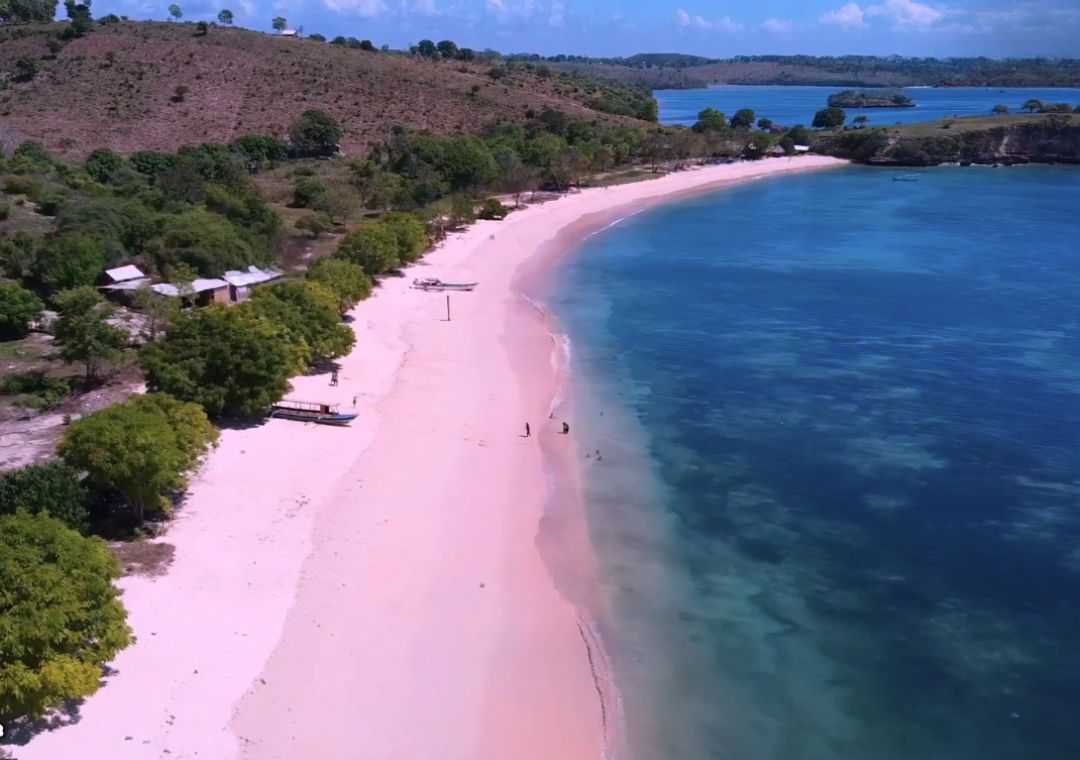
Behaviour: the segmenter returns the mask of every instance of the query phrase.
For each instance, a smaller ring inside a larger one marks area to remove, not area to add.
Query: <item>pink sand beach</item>
[[[571,503],[579,489],[574,438],[560,435],[565,406],[548,418],[563,368],[542,312],[519,293],[523,280],[545,276],[555,260],[588,233],[649,204],[731,183],[782,173],[843,165],[838,159],[804,156],[706,167],[606,189],[591,189],[517,211],[501,222],[481,222],[451,237],[401,278],[389,278],[352,313],[357,349],[341,361],[338,386],[329,386],[329,374],[296,378],[292,398],[336,403],[360,416],[346,429],[275,420],[248,429],[228,429],[193,481],[186,502],[163,540],[176,546],[175,562],[163,577],[127,577],[120,581],[137,642],[117,657],[105,687],[82,705],[78,722],[39,735],[14,754],[24,760],[95,757],[113,760],[318,758],[322,760],[593,760],[620,756],[619,698],[587,612],[604,599],[590,581],[593,562],[581,503],[561,504],[558,546],[541,551],[536,542],[553,472]],[[447,295],[410,289],[413,277],[480,282],[474,293],[452,293],[447,321]],[[572,568],[570,584],[552,582],[552,562]]]

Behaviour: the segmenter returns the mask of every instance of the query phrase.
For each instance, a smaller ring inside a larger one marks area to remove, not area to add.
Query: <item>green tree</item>
[[[326,185],[313,178],[301,178],[294,187],[292,206],[300,208],[313,208],[320,197],[324,196],[328,193],[329,189]]]
[[[1010,110],[1009,106],[1002,104],[998,104],[992,107],[992,113],[997,114],[1009,114]]]
[[[419,54],[424,57],[429,58],[437,58],[439,54],[438,48],[434,42],[430,40],[424,39],[419,42],[416,47]]]
[[[131,642],[125,611],[118,600],[119,590],[111,583],[120,574],[115,560],[101,540],[83,537],[47,515],[20,514],[0,518],[0,622],[0,725],[16,717],[40,715],[66,699],[87,697],[98,690],[103,673],[102,667]]]
[[[41,465],[30,466],[0,474],[0,516],[14,514],[18,509],[31,513],[45,513],[84,534],[88,531],[89,523],[87,508],[88,495],[78,479],[75,471],[61,463],[49,463]]]
[[[303,370],[303,350],[290,339],[279,326],[261,317],[245,304],[237,307],[217,306],[201,309],[182,315],[162,340],[143,347],[140,358],[147,375],[148,388],[201,404],[211,416],[260,416],[289,389],[289,377]]]
[[[37,74],[40,70],[41,64],[38,58],[31,56],[21,56],[15,63],[16,81],[25,82],[31,81]]]
[[[33,293],[13,283],[0,282],[0,339],[5,340],[23,338],[29,331],[30,325],[39,317],[44,307],[40,299]]]
[[[442,58],[449,60],[456,58],[459,51],[458,46],[453,41],[447,40],[442,40],[436,46],[438,51]]]
[[[865,126],[869,121],[869,117],[860,114],[853,119],[853,125],[859,128],[865,127]]]
[[[89,414],[68,426],[58,448],[60,455],[69,466],[87,472],[90,482],[99,487],[119,491],[129,505],[138,524],[142,524],[147,512],[169,511],[169,497],[186,486],[186,475],[218,437],[218,432],[209,422],[203,409],[197,404],[184,402],[165,394],[149,393]]]
[[[220,11],[217,16],[218,22],[224,25],[232,25],[234,22],[234,13],[230,10],[226,9]]]
[[[209,24],[205,21],[198,21],[196,25],[196,36],[206,36],[209,31]]]
[[[811,133],[804,125],[798,124],[793,127],[788,131],[787,136],[791,138],[794,144],[801,145],[809,145],[811,137]]]
[[[328,257],[320,259],[310,266],[306,275],[310,281],[322,284],[337,296],[340,314],[345,314],[356,304],[370,296],[373,286],[373,281],[360,266],[342,259]]]
[[[321,363],[347,354],[354,344],[356,336],[349,327],[341,323],[340,301],[333,292],[320,283],[310,281],[302,282],[286,282],[255,290],[250,305],[256,313],[282,327],[296,342],[304,347],[306,364]]]
[[[59,314],[53,328],[56,343],[60,346],[60,356],[64,361],[82,363],[85,367],[85,376],[88,381],[98,378],[103,367],[118,360],[128,339],[125,331],[110,324],[109,320],[115,312],[115,308],[103,299],[93,287],[84,286],[57,294],[54,299]]]
[[[830,107],[817,111],[812,122],[812,127],[830,129],[842,126],[846,120],[846,114],[843,109],[836,107]]]
[[[692,127],[695,132],[726,132],[728,128],[727,120],[725,114],[709,106],[698,113],[698,120]]]
[[[431,243],[424,221],[414,214],[396,212],[386,214],[379,220],[378,224],[385,226],[392,232],[396,241],[398,262],[402,265],[416,262]]]
[[[1036,111],[1040,111],[1045,107],[1042,101],[1038,99],[1030,99],[1025,101],[1021,107],[1022,109],[1032,113]]]
[[[91,152],[84,163],[84,167],[89,175],[98,182],[104,184],[108,183],[113,174],[126,165],[123,157],[108,149],[100,148]]]
[[[337,148],[342,136],[342,130],[339,124],[330,115],[323,111],[315,109],[311,109],[304,112],[293,124],[290,131],[290,136],[293,148],[301,154],[316,155],[323,155],[333,153]]]
[[[480,219],[495,220],[500,220],[506,217],[509,211],[502,203],[495,198],[487,198],[484,202],[478,214]]]
[[[172,4],[168,6],[168,11],[171,17],[175,22],[181,19],[183,15],[181,7],[177,4]]]
[[[64,6],[68,17],[70,21],[68,32],[71,37],[81,37],[88,33],[93,28],[93,21],[91,13],[91,4],[90,0],[82,3],[77,3],[73,0],[65,0]]]
[[[158,339],[179,316],[181,308],[180,299],[161,295],[154,291],[150,286],[146,285],[132,292],[131,297],[132,307],[143,316],[143,320],[140,331],[143,342],[152,342]],[[185,279],[170,280],[183,292],[184,285],[191,282],[193,275]]]
[[[265,260],[265,251],[257,251],[239,230],[224,217],[201,209],[189,211],[169,218],[160,240],[160,245],[155,251],[155,257],[160,270],[181,263],[191,265],[202,275],[208,277],[219,276],[229,269],[238,269]]]
[[[321,233],[331,229],[333,225],[331,219],[325,214],[319,212],[314,214],[307,214],[296,221],[295,225],[296,229],[306,231],[310,233],[313,239],[317,239]]]
[[[744,108],[739,110],[730,118],[730,126],[735,129],[749,129],[754,126],[755,114],[752,109]]]
[[[361,176],[354,179],[353,184],[360,196],[361,202],[365,207],[377,210],[384,211],[392,207],[396,199],[404,192],[404,181],[400,174],[378,170],[368,176]]]
[[[359,226],[348,233],[340,243],[335,255],[360,266],[367,274],[372,276],[386,273],[396,269],[399,264],[399,251],[397,236],[388,226],[376,223],[367,223]]]
[[[16,24],[40,22],[51,22],[55,15],[58,0],[0,0],[0,22]]]
[[[774,121],[766,117],[758,118],[757,125],[760,130],[769,131],[774,125]]]
[[[287,20],[282,17],[278,16],[272,19],[272,27],[279,33],[283,31],[287,28]]]

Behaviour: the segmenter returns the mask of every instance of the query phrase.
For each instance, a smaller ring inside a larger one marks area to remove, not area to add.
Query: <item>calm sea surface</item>
[[[799,123],[809,126],[816,111],[826,107],[828,95],[848,88],[836,87],[787,86],[720,86],[698,90],[659,90],[654,92],[658,104],[661,123],[691,125],[697,120],[697,114],[706,107],[714,107],[731,117],[739,108],[752,108],[758,117],[766,117],[781,125],[792,126]],[[994,105],[1004,104],[1017,113],[1025,101],[1033,98],[1052,103],[1068,102],[1074,106],[1080,105],[1080,89],[1072,88],[911,88],[902,90],[917,103],[916,107],[896,108],[848,109],[848,119],[861,114],[867,116],[872,124],[885,125],[933,120],[958,116],[989,115]]]
[[[893,182],[887,170],[852,168],[757,182],[645,212],[591,238],[565,263],[549,302],[571,340],[577,412],[572,431],[585,459],[590,527],[613,608],[599,620],[622,689],[631,759],[644,760],[1074,760],[1080,757],[1080,218],[1080,168],[937,168],[920,172],[918,182]]]

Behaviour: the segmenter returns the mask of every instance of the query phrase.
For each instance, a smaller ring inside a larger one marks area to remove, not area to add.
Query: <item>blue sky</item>
[[[422,38],[455,40],[459,45],[510,52],[569,53],[597,55],[626,55],[638,52],[688,52],[712,57],[764,53],[920,55],[1053,56],[1080,55],[1080,0],[745,0],[449,0],[177,0],[188,20],[212,19],[222,7],[234,11],[237,25],[269,31],[271,19],[279,14],[309,33],[351,36],[401,48]],[[99,0],[92,5],[95,15],[114,13],[140,19],[166,17],[169,0]]]

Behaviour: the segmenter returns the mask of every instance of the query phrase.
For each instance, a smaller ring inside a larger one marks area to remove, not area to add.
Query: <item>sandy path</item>
[[[336,429],[277,420],[253,429],[223,431],[221,443],[193,484],[185,508],[164,540],[176,545],[176,562],[164,578],[124,578],[124,596],[139,643],[119,655],[109,684],[82,706],[80,722],[39,736],[15,753],[18,758],[319,758],[492,760],[598,758],[604,741],[600,702],[574,606],[558,592],[535,544],[546,493],[541,447],[558,455],[545,461],[571,463],[570,445],[545,418],[556,380],[543,318],[510,287],[516,275],[595,227],[651,202],[766,174],[839,165],[837,160],[810,156],[704,168],[631,185],[587,191],[512,214],[505,222],[482,222],[447,241],[404,279],[391,279],[354,312],[358,348],[342,362],[339,387],[330,388],[325,375],[297,379],[292,397],[341,402],[361,415],[350,428]],[[452,321],[445,321],[445,296],[409,290],[406,281],[420,274],[482,282],[474,293],[452,295]],[[558,560],[579,563],[578,577],[587,577],[590,559],[579,541]],[[525,420],[532,421],[533,438],[520,438]]]

